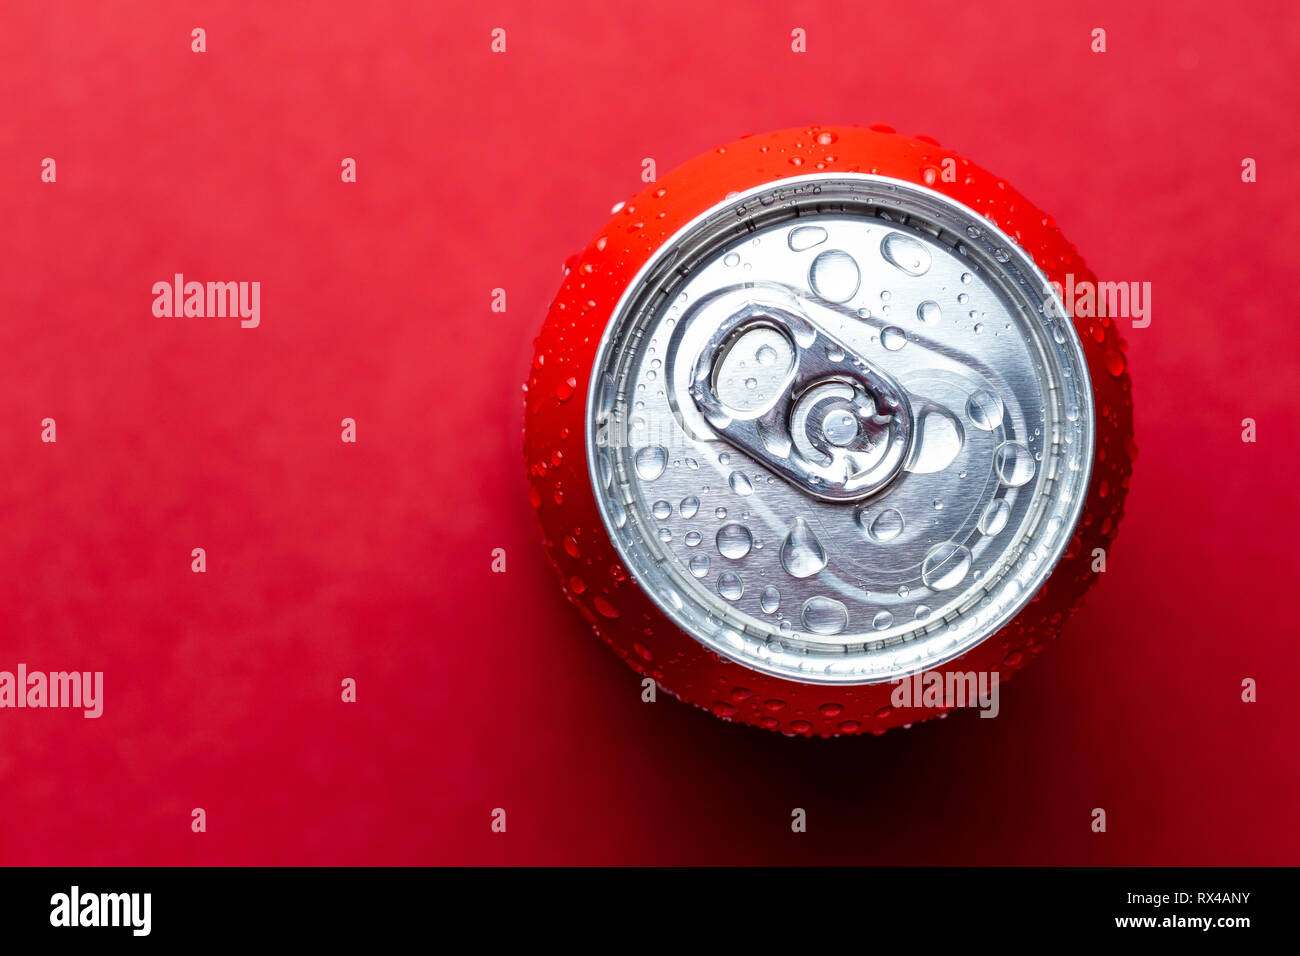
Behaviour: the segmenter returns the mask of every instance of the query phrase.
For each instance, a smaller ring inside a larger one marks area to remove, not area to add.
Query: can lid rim
[[[1080,419],[1087,423],[1082,430],[1085,442],[1075,486],[1080,489],[1070,504],[1063,531],[1042,563],[1034,588],[1024,588],[994,619],[975,630],[974,635],[915,665],[864,678],[861,673],[813,670],[773,663],[744,650],[744,637],[728,629],[720,632],[725,640],[710,639],[694,632],[677,608],[653,587],[641,588],[671,622],[708,649],[745,667],[775,677],[800,683],[847,686],[895,681],[913,674],[945,665],[993,635],[1024,608],[1061,559],[1081,515],[1094,462],[1096,421],[1091,379],[1082,344],[1058,292],[1026,251],[993,221],[942,192],[911,181],[875,174],[839,172],[809,174],[774,180],[731,194],[699,213],[660,244],[635,273],[611,311],[595,352],[585,406],[585,446],[589,478],[601,520],[620,558],[637,577],[638,563],[630,557],[602,493],[594,428],[600,382],[598,372],[606,365],[620,321],[648,279],[682,241],[720,213],[771,191],[838,182],[880,186],[901,194],[912,193],[944,207],[957,218],[978,220],[984,241],[997,244],[1031,280],[1038,283],[1048,309],[1055,312],[1065,330],[1065,342],[1059,344],[1069,352],[1081,400]]]

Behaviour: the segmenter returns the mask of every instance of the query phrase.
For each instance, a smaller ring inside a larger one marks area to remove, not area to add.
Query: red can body
[[[587,248],[566,263],[564,281],[542,328],[527,384],[524,449],[532,502],[543,530],[546,551],[567,596],[594,630],[634,671],[653,678],[661,688],[722,718],[792,735],[828,736],[883,731],[946,713],[944,707],[897,706],[894,683],[826,687],[767,675],[720,656],[671,623],[629,575],[604,528],[589,479],[584,440],[586,400],[596,348],[621,296],[651,255],[686,224],[734,192],[817,171],[869,173],[927,186],[992,221],[1022,248],[1051,282],[1072,286],[1097,281],[1050,218],[1004,182],[927,138],[906,137],[878,124],[871,127],[810,127],[745,137],[689,161],[619,207]],[[994,673],[1005,683],[1056,636],[1098,574],[1120,519],[1136,450],[1132,435],[1131,382],[1116,318],[1072,316],[1091,375],[1096,411],[1095,456],[1083,512],[1066,552],[1047,582],[1009,624],[939,670]]]

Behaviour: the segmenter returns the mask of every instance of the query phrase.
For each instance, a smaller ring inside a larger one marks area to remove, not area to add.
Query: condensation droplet
[[[897,509],[889,508],[881,512],[873,518],[869,518],[869,509],[865,508],[858,512],[857,518],[859,526],[867,533],[870,538],[880,543],[887,543],[898,537],[902,532],[905,526],[903,515]]]
[[[848,625],[848,610],[841,602],[821,596],[814,596],[805,601],[800,616],[803,627],[810,632],[821,635],[834,635],[842,632]]]
[[[718,576],[717,585],[719,594],[727,600],[736,601],[742,596],[744,588],[743,582],[739,575],[732,571],[724,571]]]
[[[936,325],[941,321],[942,315],[940,306],[935,302],[931,300],[925,300],[918,306],[917,313],[918,319],[925,325]]]
[[[1001,398],[990,390],[980,389],[973,393],[969,398],[966,406],[967,416],[975,427],[985,431],[992,431],[998,428],[1002,423],[1004,415],[1004,404]]]
[[[945,412],[929,411],[921,420],[917,448],[908,467],[909,471],[919,474],[933,474],[944,470],[954,461],[962,449],[964,441],[959,424]]]
[[[809,283],[813,292],[821,298],[831,302],[840,303],[848,301],[857,292],[860,282],[860,270],[854,258],[843,250],[829,250],[820,254],[814,259],[809,272]]]
[[[971,565],[971,552],[965,547],[950,540],[931,547],[922,562],[921,574],[923,583],[935,591],[949,590],[961,583],[969,572]]]
[[[883,238],[881,245],[881,254],[890,263],[907,274],[913,276],[921,276],[929,270],[932,260],[930,252],[924,244],[915,238],[899,232],[891,232]]]
[[[652,481],[658,479],[664,472],[668,460],[667,450],[661,446],[655,445],[649,445],[638,450],[635,456],[634,463],[637,474],[645,481]]]
[[[729,484],[732,491],[738,495],[743,496],[750,496],[753,492],[753,488],[752,484],[746,475],[738,471],[732,473],[729,479]]]
[[[994,468],[1002,482],[1009,487],[1019,487],[1029,482],[1034,476],[1037,466],[1033,455],[1025,445],[1019,442],[1011,441],[1000,444],[994,453]]]
[[[728,523],[719,529],[716,536],[716,543],[719,553],[728,559],[737,560],[747,555],[751,550],[753,541],[751,533],[746,526],[735,523]]]
[[[825,242],[827,238],[827,233],[825,229],[819,226],[801,226],[791,230],[788,236],[789,247],[794,251],[804,251]]]
[[[998,498],[988,503],[981,515],[978,526],[981,533],[990,537],[997,535],[1006,525],[1011,513],[1011,509],[1006,499]]]
[[[820,572],[827,564],[827,555],[824,548],[806,521],[799,516],[783,542],[780,553],[780,560],[783,567],[792,577],[801,579],[810,577]]]

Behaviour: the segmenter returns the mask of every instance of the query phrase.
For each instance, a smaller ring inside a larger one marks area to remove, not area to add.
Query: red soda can
[[[541,333],[526,388],[525,459],[547,551],[569,599],[622,660],[663,689],[724,719],[798,736],[878,733],[981,702],[1057,634],[1097,575],[1122,513],[1133,458],[1131,385],[1115,320],[1069,316],[1059,290],[1096,280],[1050,218],[1002,181],[927,138],[910,138],[879,126],[795,128],[741,139],[690,161],[615,209],[591,245],[570,261]]]

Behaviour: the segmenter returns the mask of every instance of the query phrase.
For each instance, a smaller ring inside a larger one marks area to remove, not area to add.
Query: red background
[[[592,3],[27,5],[6,12],[0,66],[0,463],[0,669],[105,671],[104,717],[59,710],[0,710],[0,863],[1279,863],[1297,861],[1293,595],[1300,573],[1294,291],[1297,15],[1291,5],[974,4]],[[1127,332],[1140,457],[1109,569],[1061,640],[1005,691],[998,720],[966,714],[877,738],[803,741],[729,725],[671,700],[641,704],[637,677],[596,641],[559,594],[533,526],[520,451],[521,384],[562,264],[640,184],[643,157],[665,170],[738,134],[801,124],[878,122],[933,136],[1011,182],[1050,213],[1103,279],[1152,282],[1153,324]],[[262,327],[244,331],[234,319],[155,319],[150,286],[178,271],[193,279],[261,281]],[[340,680],[357,678],[359,703],[339,702]],[[341,418],[358,420],[358,444],[339,442]],[[791,807],[808,810],[808,833],[790,833]],[[340,183],[342,157],[357,158],[359,182]],[[189,52],[192,27],[207,29],[208,53]],[[489,52],[489,31],[507,29],[508,53]],[[1259,681],[1259,703],[1240,702],[1243,677]],[[1089,52],[1092,28],[1108,30],[1108,53]],[[190,572],[191,548],[207,549],[208,573]],[[1108,833],[1090,832],[1091,808],[1107,809]],[[1259,161],[1259,183],[1240,182],[1245,156]],[[58,420],[58,444],[39,441],[44,417]],[[490,573],[490,551],[506,548],[508,573]],[[489,832],[494,807],[508,810],[508,833]],[[57,159],[58,183],[39,181],[43,157]],[[208,833],[189,831],[193,807],[208,811]],[[1242,418],[1258,420],[1258,443],[1240,441]],[[808,53],[790,52],[792,28],[807,30]],[[489,311],[495,287],[508,290],[508,312]]]

